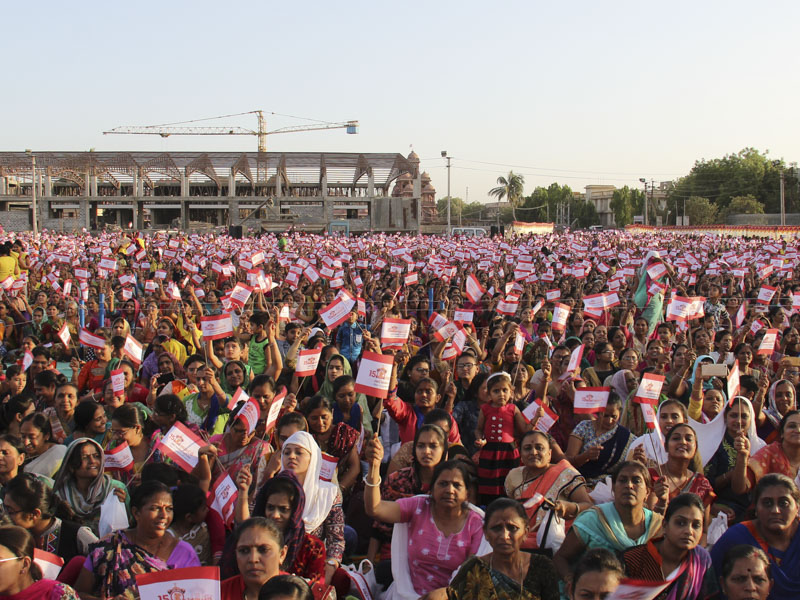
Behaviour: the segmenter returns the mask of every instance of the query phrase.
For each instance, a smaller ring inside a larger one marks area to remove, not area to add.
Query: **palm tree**
[[[516,217],[515,208],[523,196],[524,176],[515,174],[511,170],[506,177],[498,177],[497,182],[499,185],[489,191],[489,195],[497,198],[498,202],[498,213],[499,211],[499,203],[505,198],[510,203],[512,210],[512,219],[516,222]]]

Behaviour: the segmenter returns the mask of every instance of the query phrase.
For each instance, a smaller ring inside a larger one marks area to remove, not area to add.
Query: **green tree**
[[[489,195],[495,197],[499,203],[505,198],[509,203],[512,210],[512,219],[516,221],[516,207],[523,195],[524,183],[524,176],[513,173],[513,171],[509,171],[507,178],[502,176],[497,179],[498,186],[489,190]]]
[[[720,212],[721,221],[725,221],[728,216],[736,214],[764,214],[764,205],[751,195],[745,196],[738,196],[731,198],[730,202],[727,207]]]
[[[464,207],[464,203],[462,199],[458,197],[451,197],[451,221],[463,215]],[[447,213],[447,197],[442,197],[437,202],[437,211],[440,218],[446,219]]]
[[[614,190],[610,204],[610,207],[614,214],[615,223],[617,227],[623,227],[632,223],[634,215],[642,214],[645,198],[644,191],[633,188],[627,186]]]
[[[707,198],[724,212],[734,197],[751,196],[763,204],[765,212],[775,213],[780,211],[780,174],[783,169],[785,176],[785,195],[787,213],[800,208],[796,169],[788,169],[784,160],[774,160],[768,156],[768,152],[762,153],[755,149],[747,147],[737,153],[714,159],[702,159],[697,161],[688,175],[677,180],[668,197],[674,208],[690,197],[694,196]]]
[[[574,194],[570,187],[566,185],[562,186],[555,182],[546,188],[542,187],[537,187],[531,195],[525,198],[520,208],[523,209],[523,220],[533,222],[542,222],[550,220],[554,220],[557,213],[557,207],[561,204],[572,206],[576,201]],[[575,212],[572,209],[571,214]]]
[[[692,196],[686,200],[686,214],[689,219],[689,223],[693,226],[712,224],[717,222],[717,218],[718,208],[707,198],[696,196]]]

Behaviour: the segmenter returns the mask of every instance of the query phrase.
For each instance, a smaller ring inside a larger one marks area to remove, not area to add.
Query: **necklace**
[[[519,587],[519,597],[521,600],[523,593],[523,585],[524,579],[523,566],[521,558],[518,565],[519,574],[520,572]],[[494,570],[493,563],[494,553],[492,553],[490,560],[490,570]],[[510,575],[507,576],[516,583],[516,581],[514,577]],[[497,571],[502,572],[503,571]]]

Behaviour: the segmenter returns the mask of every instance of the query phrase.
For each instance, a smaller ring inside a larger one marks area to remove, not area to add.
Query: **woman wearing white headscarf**
[[[687,423],[688,419],[687,409],[679,400],[669,399],[660,404],[656,413],[656,419],[658,427],[639,437],[631,444],[628,455],[628,460],[638,460],[650,468],[666,463],[668,456],[664,445],[665,437],[671,428],[678,424]]]
[[[320,479],[322,463],[321,450],[311,434],[304,431],[298,431],[291,435],[281,446],[281,469],[293,472],[303,487],[306,499],[303,516],[306,532],[323,540],[326,548],[326,584],[330,584],[333,574],[340,566],[344,551],[344,515],[342,509],[342,497],[338,486]]]
[[[699,423],[690,417],[689,423],[697,431],[698,449],[703,460],[705,476],[712,484],[717,495],[715,507],[729,516],[729,524],[740,520],[750,501],[748,494],[737,494],[733,489],[732,484],[739,456],[737,440],[746,437],[749,443],[751,456],[766,444],[757,436],[753,415],[753,408],[749,400],[742,396],[735,396],[716,417],[708,423]]]

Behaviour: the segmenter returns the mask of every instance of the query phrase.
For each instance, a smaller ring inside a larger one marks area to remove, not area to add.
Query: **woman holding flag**
[[[173,515],[172,497],[169,488],[159,481],[147,481],[136,488],[131,495],[131,513],[135,524],[132,528],[115,531],[91,546],[75,586],[82,599],[98,598],[102,599],[131,600],[139,598],[135,575],[201,565],[197,555],[190,544],[175,537],[167,531],[172,521]]]
[[[266,481],[267,456],[269,449],[269,444],[261,437],[256,437],[256,426],[260,412],[255,401],[251,399],[246,402],[239,402],[232,411],[226,425],[224,433],[212,436],[209,440],[209,445],[213,446],[216,457],[216,465],[212,461],[213,477],[215,481],[222,472],[227,472],[234,482],[242,469],[247,468],[256,475],[254,484],[250,489],[249,505],[254,503],[256,493]],[[210,448],[207,446],[199,451],[204,453]]]

